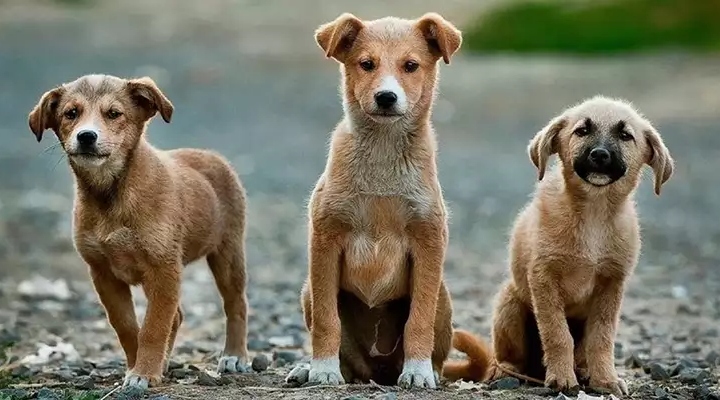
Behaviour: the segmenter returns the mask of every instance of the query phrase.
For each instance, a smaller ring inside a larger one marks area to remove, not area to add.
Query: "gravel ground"
[[[153,76],[177,107],[172,125],[153,122],[149,139],[162,148],[193,146],[217,149],[230,159],[240,174],[248,191],[249,344],[257,373],[219,378],[212,371],[223,341],[223,312],[211,277],[203,262],[187,267],[182,294],[187,319],[180,331],[167,383],[143,395],[151,398],[286,399],[319,398],[429,399],[470,398],[529,399],[556,398],[557,394],[509,380],[488,384],[454,383],[435,391],[407,391],[370,385],[363,386],[284,388],[283,376],[309,353],[297,295],[306,272],[305,205],[312,186],[324,166],[328,134],[340,116],[336,67],[315,50],[311,30],[352,2],[339,1],[311,16],[287,5],[281,15],[299,17],[259,45],[264,35],[230,27],[233,16],[256,27],[273,26],[273,19],[247,1],[247,14],[228,9],[216,28],[202,23],[187,37],[173,32],[183,26],[180,12],[154,14],[165,36],[121,28],[118,10],[106,5],[95,11],[28,12],[13,0],[4,0],[11,5],[0,19],[0,140],[0,260],[0,343],[6,348],[0,380],[0,398],[100,398],[123,378],[123,356],[70,242],[71,177],[60,152],[45,149],[52,141],[37,145],[27,127],[26,115],[45,89],[90,72]],[[454,305],[455,324],[487,337],[490,330],[491,299],[506,274],[505,245],[510,224],[532,190],[536,174],[525,153],[526,142],[551,117],[570,104],[596,93],[628,97],[657,125],[677,162],[677,172],[657,199],[647,178],[637,195],[643,229],[643,256],[627,292],[616,346],[617,364],[635,399],[717,399],[720,356],[720,207],[720,185],[720,57],[667,54],[605,59],[589,59],[461,56],[444,68],[434,121],[439,135],[441,180],[452,216],[446,274]],[[448,15],[466,15],[472,0],[446,3]],[[434,2],[415,1],[407,13],[415,16]],[[357,12],[362,16],[382,15],[376,2]],[[144,396],[117,391],[110,397],[128,399]],[[138,290],[135,302],[142,317],[145,301]],[[132,20],[136,24],[153,22],[149,18]],[[142,32],[153,40],[137,41]]]

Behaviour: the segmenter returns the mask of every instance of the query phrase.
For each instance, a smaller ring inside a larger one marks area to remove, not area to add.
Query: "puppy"
[[[656,129],[627,102],[597,96],[567,110],[554,119],[533,138],[528,149],[531,160],[538,170],[539,183],[532,201],[518,216],[513,229],[510,245],[511,277],[500,290],[494,312],[492,338],[496,362],[486,375],[492,380],[509,374],[527,374],[553,388],[566,391],[579,385],[576,370],[582,379],[589,379],[590,387],[618,395],[627,394],[627,387],[617,374],[614,364],[614,342],[625,285],[636,265],[640,251],[640,234],[633,194],[640,181],[642,165],[647,163],[655,173],[654,190],[658,196],[662,186],[673,174],[673,160]],[[548,158],[557,152],[560,162],[544,177]],[[482,380],[482,374],[468,377]]]
[[[149,120],[158,112],[166,123],[171,121],[173,105],[150,78],[128,80],[106,75],[87,75],[46,92],[29,115],[29,126],[39,142],[46,128],[53,130],[66,154],[75,179],[75,192],[73,230],[75,247],[88,266],[95,289],[125,353],[128,369],[124,385],[146,388],[159,382],[173,347],[177,331],[183,319],[179,298],[182,266],[205,256],[223,300],[227,320],[226,343],[218,368],[220,372],[245,371],[247,311],[245,292],[246,281],[244,247],[245,194],[236,173],[221,156],[210,151],[191,149],[159,151],[146,141],[145,132]],[[142,329],[138,326],[130,289],[130,285],[140,285],[149,301]]]
[[[305,321],[312,340],[312,362],[292,371],[286,380],[327,384],[374,380],[379,383],[434,388],[451,344],[451,302],[443,280],[443,264],[448,238],[446,210],[437,174],[435,134],[430,122],[440,58],[447,64],[461,45],[461,32],[438,14],[429,13],[414,21],[389,17],[365,22],[350,14],[344,14],[316,30],[315,39],[326,55],[340,63],[344,116],[333,132],[326,168],[315,187],[309,203],[309,274],[301,295]]]

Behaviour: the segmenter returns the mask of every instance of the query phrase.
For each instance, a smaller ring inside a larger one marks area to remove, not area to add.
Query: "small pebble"
[[[268,351],[272,349],[272,345],[267,341],[266,340],[254,339],[249,339],[247,345],[249,350],[252,351]]]
[[[631,369],[642,368],[644,363],[642,361],[635,353],[633,353],[625,360],[624,364],[627,368]]]
[[[46,388],[41,388],[37,393],[37,399],[40,400],[59,400],[62,398],[61,397],[51,390]]]
[[[126,387],[119,391],[116,398],[118,400],[139,400],[144,398],[145,390],[137,387]]]
[[[257,372],[261,372],[267,370],[269,365],[269,361],[267,357],[264,354],[260,353],[253,358],[251,365],[253,370]]]
[[[166,395],[159,394],[161,395],[156,395],[152,397],[149,398],[149,400],[171,400],[171,398]]]
[[[84,376],[78,378],[75,383],[75,387],[78,389],[85,390],[93,390],[95,387],[95,382],[93,378],[88,376]]]
[[[195,384],[202,386],[218,386],[218,380],[215,378],[204,372],[201,372],[198,376],[196,382],[195,380]]]
[[[713,350],[706,356],[706,360],[709,364],[712,367],[720,365],[720,353],[717,352]]]
[[[192,374],[192,371],[188,369],[182,368],[180,369],[176,369],[170,370],[169,374],[171,378],[176,379],[184,379],[188,377],[188,376]]]
[[[656,398],[656,400],[668,400],[669,398],[669,396],[667,392],[662,388],[659,387],[655,389],[654,394]]]
[[[571,400],[571,398],[567,397],[565,394],[561,393],[560,393],[552,400]]]
[[[172,360],[170,360],[168,364],[168,370],[173,370],[183,368],[183,364],[179,362]]]
[[[198,367],[194,365],[190,364],[187,368],[192,371],[200,371],[202,370]]]
[[[33,375],[33,371],[28,367],[24,365],[20,365],[12,369],[11,372],[12,377],[17,378],[23,379],[31,377]]]
[[[587,394],[583,391],[580,391],[578,394],[577,400],[603,400],[603,397],[593,396]]]
[[[650,373],[652,380],[666,380],[670,378],[670,375],[664,365],[654,362],[649,364]]]
[[[520,382],[517,378],[513,377],[505,377],[500,379],[499,379],[490,383],[489,388],[492,390],[511,390],[516,389],[520,386]]]
[[[678,378],[682,383],[689,384],[700,384],[710,378],[710,374],[706,371],[702,369],[698,368],[686,368],[679,374]]]
[[[358,396],[352,395],[351,396],[343,397],[342,400],[370,400],[367,398],[362,396]]]

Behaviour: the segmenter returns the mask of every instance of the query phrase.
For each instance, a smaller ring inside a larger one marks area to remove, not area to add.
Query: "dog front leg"
[[[90,273],[92,282],[105,311],[109,322],[113,328],[124,351],[128,370],[134,368],[136,361],[138,346],[138,336],[139,328],[129,285],[115,277],[109,270],[107,265],[101,262],[86,259],[90,267]]]
[[[182,267],[179,263],[175,265],[153,266],[147,269],[142,285],[148,302],[148,308],[138,338],[138,357],[134,368],[127,374],[124,382],[124,386],[133,386],[145,389],[149,386],[160,383],[168,345],[179,305],[180,289],[180,279]]]
[[[314,230],[310,234],[309,259],[310,278],[311,326],[312,358],[308,378],[310,382],[335,385],[345,383],[340,368],[339,354],[341,335],[341,325],[338,309],[339,280],[340,274],[338,262],[341,252],[338,237],[335,232]]]
[[[557,277],[551,274],[545,266],[537,265],[531,269],[529,279],[533,308],[537,323],[544,355],[544,364],[546,368],[545,386],[563,391],[574,390],[579,386],[575,375],[573,358],[574,350],[574,342],[566,318],[564,301],[561,296],[556,281]]]
[[[620,311],[624,287],[624,281],[618,277],[598,282],[586,325],[584,341],[591,388],[608,391],[615,395],[620,396],[627,394],[628,390],[624,381],[618,378],[614,363],[614,342]]]
[[[431,222],[423,222],[410,226],[412,267],[411,274],[411,302],[409,316],[404,329],[404,354],[405,358],[402,371],[397,384],[406,388],[419,387],[436,388],[439,371],[433,371],[431,357],[434,346],[434,333],[439,291],[441,286],[443,265],[447,240],[447,227],[443,223]]]

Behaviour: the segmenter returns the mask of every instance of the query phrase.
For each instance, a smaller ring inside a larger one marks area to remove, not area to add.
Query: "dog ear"
[[[663,142],[657,130],[651,126],[643,132],[646,140],[649,146],[646,162],[653,170],[654,176],[654,191],[656,195],[660,195],[662,185],[671,178],[674,168],[674,162],[667,148]]]
[[[31,130],[35,135],[38,142],[42,140],[43,132],[47,129],[51,129],[57,132],[58,127],[57,112],[58,103],[65,89],[61,87],[58,87],[43,94],[38,103],[29,114],[28,119],[29,126]]]
[[[538,180],[542,180],[544,176],[547,164],[547,159],[558,151],[556,140],[557,135],[567,125],[567,119],[563,116],[559,116],[550,121],[546,126],[535,135],[528,145],[528,150],[529,156],[532,162],[538,170]]]
[[[452,24],[436,13],[427,13],[420,18],[417,23],[417,27],[423,35],[429,46],[431,53],[437,57],[442,58],[445,64],[450,64],[450,59],[456,51],[460,48],[462,41],[462,33]]]
[[[173,105],[157,86],[155,82],[148,76],[128,81],[128,89],[136,104],[146,110],[148,119],[152,118],[158,111],[166,123],[170,123],[174,109]]]
[[[357,37],[359,32],[364,28],[363,22],[352,14],[348,13],[344,13],[333,21],[322,25],[318,27],[315,33],[315,40],[325,53],[326,58],[333,58],[342,63],[348,51]]]

